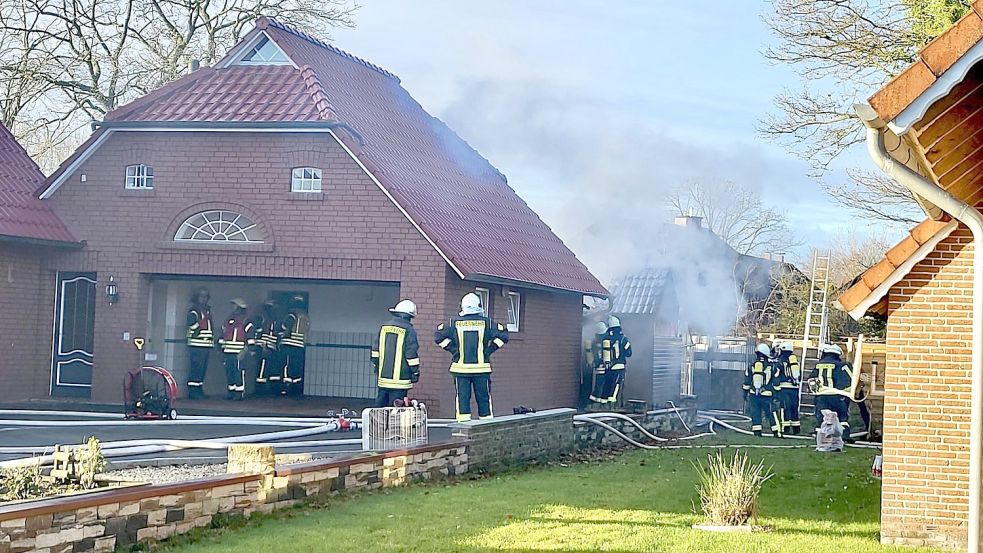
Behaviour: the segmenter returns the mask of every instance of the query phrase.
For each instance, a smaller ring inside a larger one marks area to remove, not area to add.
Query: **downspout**
[[[981,466],[983,459],[983,435],[981,425],[983,421],[983,216],[978,210],[962,201],[891,157],[887,151],[881,130],[885,125],[870,105],[858,104],[854,108],[866,128],[866,142],[869,155],[881,170],[913,193],[933,204],[967,227],[972,232],[973,242],[972,357],[971,370],[971,405],[968,534],[967,552],[980,553],[981,475]]]

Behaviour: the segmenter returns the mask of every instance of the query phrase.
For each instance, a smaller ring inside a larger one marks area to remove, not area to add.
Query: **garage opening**
[[[306,298],[311,325],[307,341],[304,395],[337,398],[370,399],[376,396],[376,383],[370,357],[372,339],[379,326],[389,318],[388,310],[399,300],[399,284],[374,282],[241,278],[190,278],[156,274],[152,279],[147,339],[144,356],[146,364],[167,368],[182,385],[181,395],[186,394],[183,384],[187,380],[188,366],[185,319],[192,294],[201,287],[208,289],[216,338],[221,335],[221,326],[232,310],[231,299],[240,297],[247,302],[249,310],[260,309],[267,298],[274,298],[284,307],[288,298],[298,295]],[[226,386],[220,350],[214,349],[211,354],[204,389],[209,396],[223,394]],[[255,376],[247,373],[247,393],[251,393]]]

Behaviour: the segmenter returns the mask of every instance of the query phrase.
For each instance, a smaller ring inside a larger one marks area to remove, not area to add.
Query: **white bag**
[[[844,447],[843,436],[843,430],[836,413],[830,410],[822,410],[823,418],[823,422],[816,435],[817,443],[817,451],[827,452],[838,451],[842,451]]]

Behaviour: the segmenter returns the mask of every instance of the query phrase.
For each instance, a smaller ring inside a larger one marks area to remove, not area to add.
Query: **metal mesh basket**
[[[362,411],[362,446],[364,450],[382,451],[414,446],[424,445],[428,442],[427,423],[427,412],[424,405],[414,407],[367,408]]]

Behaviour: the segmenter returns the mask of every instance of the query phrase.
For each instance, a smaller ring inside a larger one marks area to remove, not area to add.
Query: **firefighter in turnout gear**
[[[222,328],[222,337],[218,340],[223,354],[227,383],[227,390],[226,399],[239,400],[243,399],[245,392],[245,365],[247,353],[246,348],[248,339],[256,340],[252,322],[247,319],[247,303],[241,298],[234,298],[231,302],[234,308]]]
[[[771,358],[771,350],[767,344],[759,344],[756,349],[756,359],[747,367],[742,388],[749,408],[753,433],[757,436],[762,436],[762,425],[770,423],[771,429],[775,437],[781,437],[781,422],[772,407],[775,394],[774,384],[777,379],[777,373],[774,361]]]
[[[798,358],[794,353],[792,342],[781,342],[778,346],[778,353],[776,361],[778,373],[777,398],[780,409],[783,433],[800,434],[801,426],[799,410],[801,374],[801,370]]]
[[[631,344],[627,337],[622,334],[621,322],[619,318],[612,316],[607,321],[608,330],[602,342],[602,362],[605,366],[604,383],[600,402],[610,405],[616,405],[619,401],[619,394],[623,385],[627,359],[632,356]]]
[[[300,397],[303,393],[303,379],[305,371],[306,353],[306,341],[310,328],[310,320],[304,306],[305,302],[303,296],[298,295],[291,298],[290,308],[281,325],[282,338],[280,340],[280,348],[285,360],[282,377],[283,388],[280,394]]]
[[[508,342],[509,337],[505,326],[486,317],[479,297],[472,292],[462,298],[460,315],[437,327],[435,334],[435,342],[451,354],[450,372],[454,375],[457,394],[456,419],[460,422],[471,420],[471,397],[473,389],[480,419],[492,418],[491,376],[492,368],[489,357]]]
[[[373,342],[371,357],[377,374],[378,392],[375,407],[392,407],[396,401],[405,399],[409,390],[419,381],[420,371],[419,347],[417,334],[411,322],[417,311],[416,304],[405,298],[388,311],[393,315],[392,319],[381,327]]]
[[[186,322],[187,329],[186,338],[189,355],[189,369],[187,382],[189,399],[199,399],[204,398],[203,387],[207,371],[208,360],[214,344],[214,337],[209,302],[210,296],[208,290],[204,288],[199,288],[190,300],[192,304],[187,313]]]
[[[276,303],[273,299],[269,299],[264,303],[263,310],[262,325],[258,328],[259,336],[258,342],[261,347],[261,353],[256,380],[256,390],[258,394],[264,394],[279,393],[280,389],[284,362],[279,350],[280,334],[280,323],[277,317]]]
[[[842,351],[840,347],[834,344],[825,344],[820,347],[820,358],[817,363],[810,379],[810,385],[815,391],[815,406],[816,428],[822,425],[822,410],[830,410],[836,413],[843,431],[843,440],[848,440],[850,435],[849,414],[849,408],[852,397],[853,366],[841,359]]]
[[[603,359],[603,343],[607,337],[608,327],[605,322],[598,322],[595,326],[595,335],[589,349],[590,353],[589,357],[591,362],[592,374],[591,388],[589,399],[592,405],[601,405],[605,403],[606,398],[603,394],[607,366]]]

